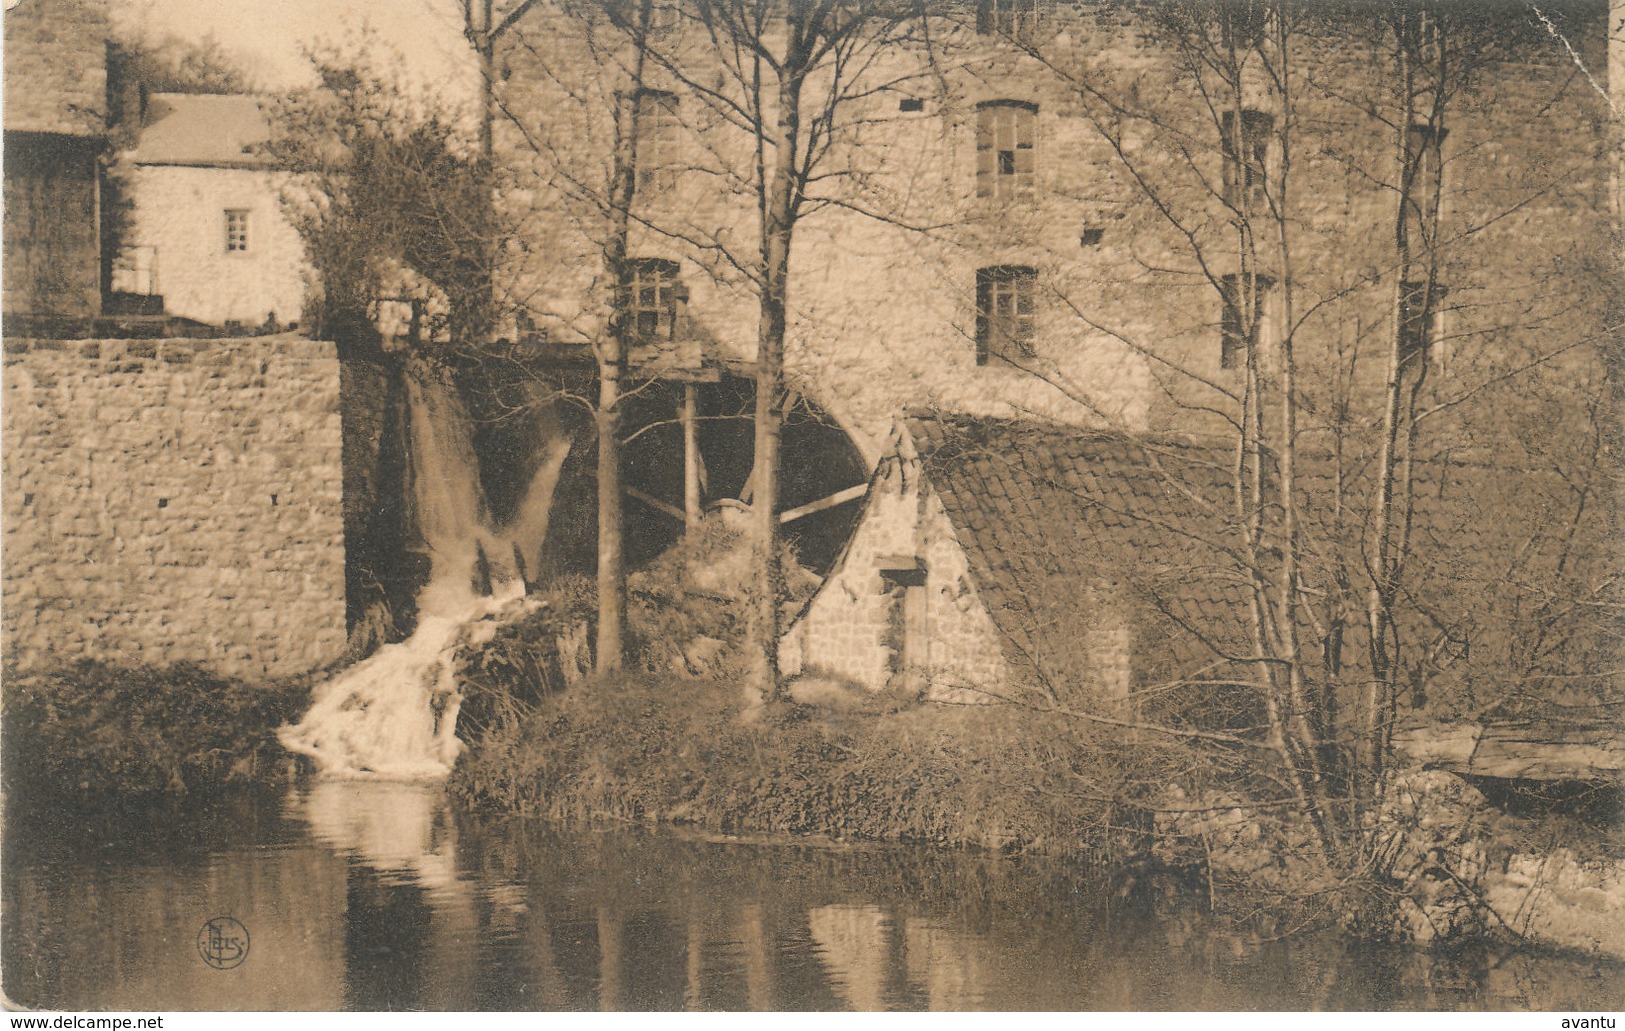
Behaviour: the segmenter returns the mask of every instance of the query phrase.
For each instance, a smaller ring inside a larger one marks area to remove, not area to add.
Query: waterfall
[[[418,626],[407,640],[388,645],[315,689],[311,707],[299,723],[279,729],[278,738],[287,750],[313,758],[324,775],[355,779],[428,780],[446,777],[463,747],[455,728],[462,699],[454,675],[454,654],[460,644],[488,641],[502,615],[522,611],[526,572],[520,565],[539,550],[566,445],[550,405],[537,405],[546,447],[517,512],[502,533],[492,527],[472,442],[472,423],[447,369],[415,358],[406,367],[408,430],[408,494],[419,536],[430,554],[430,574],[418,597]]]

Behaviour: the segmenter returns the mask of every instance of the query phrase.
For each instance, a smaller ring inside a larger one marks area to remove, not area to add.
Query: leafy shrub
[[[463,645],[456,654],[457,680],[465,701],[459,715],[459,732],[465,739],[524,716],[544,697],[563,691],[577,674],[589,671],[591,663],[590,645],[594,616],[595,587],[588,577],[572,576],[555,583],[542,597],[543,605],[501,625],[485,642]],[[572,647],[561,648],[561,641]]]
[[[194,665],[120,667],[89,661],[49,673],[7,674],[3,698],[4,781],[8,792],[149,795],[205,792],[230,785],[282,783],[294,773],[294,763],[275,739],[275,728],[299,716],[310,699],[308,681],[259,684],[217,677]]]

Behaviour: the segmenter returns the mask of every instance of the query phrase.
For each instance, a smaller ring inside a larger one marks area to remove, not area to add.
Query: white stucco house
[[[112,290],[119,293],[162,298],[163,313],[214,325],[260,326],[273,314],[281,324],[298,319],[304,302],[306,265],[302,241],[282,213],[278,190],[283,176],[260,151],[270,131],[260,98],[248,95],[159,94],[148,96],[138,142],[123,158],[131,167],[130,197],[133,205],[128,231],[113,272]]]

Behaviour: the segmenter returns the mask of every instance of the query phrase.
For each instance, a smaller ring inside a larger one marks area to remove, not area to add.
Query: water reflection
[[[203,811],[129,814],[25,837],[14,818],[6,836],[4,984],[10,998],[25,1005],[86,1009],[889,1009],[1155,1009],[1596,1008],[1617,1000],[1625,981],[1618,966],[1583,960],[1485,952],[1445,958],[1405,950],[1351,949],[1332,939],[1262,944],[1212,929],[1194,908],[1130,906],[1092,894],[1088,880],[1059,865],[907,849],[860,851],[712,843],[644,833],[558,833],[534,825],[458,815],[433,787],[335,782],[318,784],[274,804],[247,803]],[[254,937],[249,959],[232,971],[216,971],[200,961],[193,939],[204,921],[224,914],[242,920]]]

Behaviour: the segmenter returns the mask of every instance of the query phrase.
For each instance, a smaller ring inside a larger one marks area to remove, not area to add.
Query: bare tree
[[[750,635],[757,661],[756,680],[766,701],[779,698],[780,605],[786,592],[779,527],[782,434],[787,400],[785,346],[793,312],[793,251],[799,224],[822,209],[839,208],[906,224],[906,218],[866,197],[858,139],[876,117],[864,101],[934,78],[925,9],[904,0],[697,0],[681,13],[689,22],[687,48],[650,50],[660,68],[700,102],[726,138],[730,132],[745,145],[731,152],[728,142],[708,146],[713,168],[731,194],[755,208],[754,247],[741,246],[727,231],[694,225],[666,226],[665,231],[687,241],[725,273],[741,277],[756,298],[754,459],[749,488],[754,530],[753,552],[758,584]]]
[[[1495,404],[1592,373],[1605,331],[1582,314],[1599,306],[1553,265],[1499,261],[1492,241],[1505,222],[1588,179],[1579,147],[1500,179],[1465,174],[1485,146],[1483,100],[1462,100],[1498,62],[1523,56],[1539,37],[1515,19],[1490,23],[1420,0],[1346,9],[1280,2],[1194,3],[1151,7],[1143,23],[1154,62],[1115,62],[1084,14],[1064,44],[1026,24],[999,25],[1008,48],[1058,82],[1107,155],[1130,243],[1122,269],[1172,313],[1218,310],[1151,337],[1057,275],[1051,299],[1092,332],[1139,356],[1163,390],[1174,421],[1212,433],[1209,462],[1147,458],[1190,505],[1158,532],[1198,547],[1180,571],[1138,584],[1154,608],[1247,686],[1271,760],[1258,766],[1313,826],[1324,859],[1344,876],[1376,862],[1370,818],[1390,779],[1391,735],[1404,710],[1438,698],[1472,666],[1468,651],[1505,638],[1518,619],[1516,591],[1500,590],[1470,618],[1457,605],[1485,584],[1465,574],[1478,560],[1440,530],[1461,512],[1482,520],[1484,492],[1532,491],[1532,480],[1487,482],[1514,439]],[[1598,450],[1576,447],[1548,471],[1573,487],[1547,491],[1555,507],[1536,521],[1500,519],[1554,594],[1567,594],[1565,629],[1512,634],[1554,663],[1558,639],[1594,685],[1602,662],[1594,624],[1574,612],[1613,588],[1597,571],[1600,532],[1586,512]],[[1205,577],[1220,582],[1246,616],[1241,637],[1180,614],[1179,599]],[[1572,94],[1574,75],[1553,62],[1534,105],[1586,104]],[[1212,692],[1212,669],[1173,691]],[[1196,745],[1208,728],[1162,724]],[[1000,357],[1043,374],[1042,364],[1013,350]],[[1450,189],[1449,160],[1477,193]],[[1326,67],[1352,53],[1364,64],[1356,73]],[[1100,211],[1099,186],[1078,208]]]
[[[562,6],[541,30],[563,28],[569,38],[529,36],[522,21],[512,35],[529,59],[523,74],[545,79],[541,92],[564,100],[550,125],[515,109],[513,80],[504,110],[524,150],[541,159],[547,179],[533,194],[565,198],[561,207],[544,198],[532,222],[540,248],[560,239],[567,254],[577,243],[561,241],[560,222],[585,227],[598,252],[599,282],[582,291],[607,299],[592,317],[561,314],[598,352],[600,424],[614,410],[628,350],[644,336],[635,323],[630,242],[689,261],[707,273],[722,304],[748,294],[755,309],[756,434],[753,471],[746,490],[752,511],[758,587],[751,635],[764,696],[777,696],[778,608],[784,596],[778,517],[780,448],[787,396],[783,349],[795,308],[790,301],[793,241],[799,222],[824,208],[866,209],[854,139],[875,117],[862,102],[930,72],[916,56],[896,65],[887,63],[910,43],[909,28],[920,12],[906,3],[661,2]],[[612,558],[606,583],[617,581],[618,547],[609,555],[616,504],[604,482],[600,501],[601,559]],[[601,452],[601,477],[613,473],[612,455]]]

